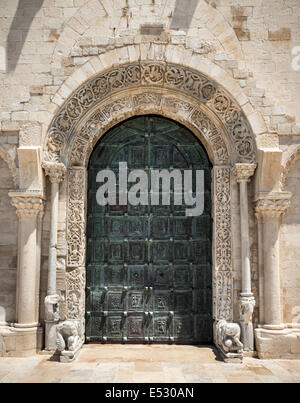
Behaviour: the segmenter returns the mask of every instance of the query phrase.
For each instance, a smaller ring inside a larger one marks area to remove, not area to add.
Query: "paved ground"
[[[50,361],[50,357],[43,355],[27,358],[0,358],[0,383],[123,383],[133,382],[138,383],[182,383],[186,382],[199,383],[234,383],[241,382],[248,383],[287,382],[300,383],[300,360],[295,361],[277,360],[268,360],[264,361],[246,357],[243,364],[226,364],[218,360],[213,349],[193,346],[148,346],[90,345],[84,347],[75,363],[66,364]]]

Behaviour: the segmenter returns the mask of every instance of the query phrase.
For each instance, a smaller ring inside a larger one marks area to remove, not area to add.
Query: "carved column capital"
[[[256,199],[256,216],[258,219],[265,218],[280,218],[281,215],[285,213],[290,206],[291,202],[292,193],[288,192],[282,192],[280,193],[274,193],[266,195],[259,195]]]
[[[45,175],[50,177],[49,178],[52,184],[53,183],[58,183],[58,184],[64,181],[65,176],[66,172],[66,168],[64,164],[60,163],[43,162],[43,168],[45,171]]]
[[[28,216],[32,216],[41,217],[44,212],[44,200],[40,195],[32,194],[17,192],[8,193],[11,198],[11,203],[16,209],[16,213],[19,218]]]
[[[246,182],[250,182],[250,178],[254,175],[257,165],[256,164],[238,163],[239,164],[235,164],[235,165],[232,169],[233,178],[235,179],[237,183]]]

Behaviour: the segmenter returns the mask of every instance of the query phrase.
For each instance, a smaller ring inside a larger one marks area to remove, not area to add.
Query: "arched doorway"
[[[212,238],[211,165],[205,150],[198,139],[185,127],[166,118],[150,115],[132,118],[116,126],[107,133],[95,147],[90,160],[88,171],[87,246],[86,279],[87,283],[86,302],[86,342],[165,342],[206,344],[212,342]],[[130,205],[99,206],[96,200],[96,194],[99,184],[96,180],[99,171],[109,169],[115,173],[117,180],[119,175],[119,164],[126,161],[129,175],[132,170],[144,170],[150,179],[152,170],[179,170],[183,176],[183,170],[204,171],[204,211],[200,216],[186,217],[186,205],[174,205],[174,186],[172,188],[170,205],[151,205],[151,185],[149,180],[148,205]]]

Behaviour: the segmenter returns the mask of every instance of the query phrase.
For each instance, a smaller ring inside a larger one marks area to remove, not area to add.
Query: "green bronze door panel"
[[[212,274],[211,259],[212,237],[211,200],[211,167],[207,156],[201,144],[190,131],[178,124],[163,118],[152,116],[146,116],[129,120],[111,130],[96,147],[91,157],[89,169],[87,235],[87,265],[86,338],[88,342],[138,342],[210,343],[212,339]],[[174,205],[174,189],[171,191],[171,206],[151,206],[150,179],[149,184],[148,206],[99,206],[96,201],[96,193],[99,186],[96,182],[97,173],[106,168],[114,171],[118,180],[120,162],[127,162],[129,172],[136,169],[145,170],[150,178],[152,169],[183,170],[203,170],[205,174],[205,202],[204,213],[198,217],[187,217],[185,211],[187,207]]]

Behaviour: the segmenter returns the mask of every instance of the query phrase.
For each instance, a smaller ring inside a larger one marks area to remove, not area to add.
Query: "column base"
[[[43,329],[39,327],[31,328],[18,328],[6,326],[7,327],[0,327],[0,357],[27,357],[36,355],[40,351],[42,350],[43,340]]]
[[[300,329],[296,328],[270,329],[269,325],[267,329],[264,325],[264,327],[255,329],[255,338],[257,351],[259,359],[300,359]]]

